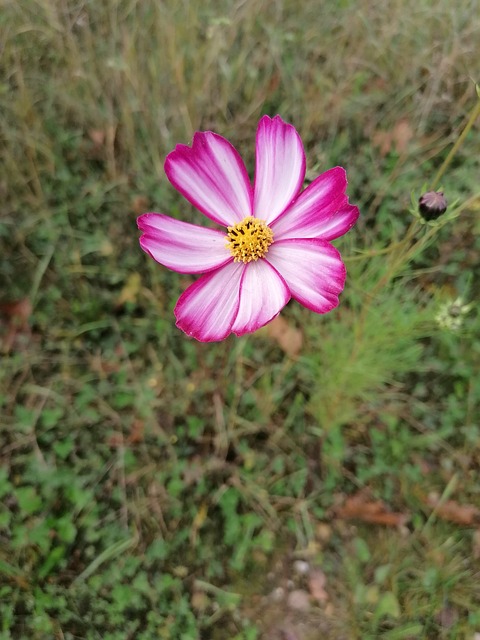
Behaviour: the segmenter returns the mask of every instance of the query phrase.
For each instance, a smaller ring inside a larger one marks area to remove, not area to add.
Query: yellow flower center
[[[228,240],[226,247],[230,249],[236,263],[242,261],[245,263],[263,258],[268,251],[269,246],[273,243],[273,232],[265,222],[249,215],[240,223],[228,228],[228,232],[227,236]]]

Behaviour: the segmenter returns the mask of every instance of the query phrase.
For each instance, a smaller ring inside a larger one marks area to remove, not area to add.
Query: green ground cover
[[[480,173],[479,119],[475,121],[440,181],[456,217],[433,226],[415,223],[410,204],[432,181],[478,103],[480,7],[478,0],[369,2],[268,1],[4,0],[0,4],[0,143],[0,317],[0,640],[243,639],[469,639],[480,633],[480,383],[479,249]],[[284,339],[268,330],[214,344],[195,343],[175,328],[172,307],[190,279],[160,267],[139,250],[135,218],[150,209],[199,222],[197,215],[169,184],[163,172],[163,158],[178,142],[188,143],[196,130],[212,129],[232,140],[253,170],[255,125],[265,112],[294,123],[306,146],[309,179],[337,163],[347,168],[350,200],[360,207],[361,219],[353,231],[337,242],[349,273],[339,309],[320,317],[291,302],[282,313]],[[458,297],[469,307],[459,317]]]

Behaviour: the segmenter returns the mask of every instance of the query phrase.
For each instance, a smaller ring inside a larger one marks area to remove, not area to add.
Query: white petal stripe
[[[268,260],[284,278],[294,298],[306,307],[318,313],[326,313],[338,305],[338,297],[344,286],[346,275],[346,270],[339,253],[330,243],[319,239],[287,239],[272,244],[267,255]]]
[[[290,298],[290,292],[284,280],[274,268],[265,260],[261,259],[247,264],[240,284],[240,303],[237,317],[231,330],[238,335],[255,331],[272,320],[288,302]]]
[[[187,334],[203,342],[218,341],[222,340],[228,336],[238,312],[240,283],[245,266],[244,262],[236,263],[232,262],[223,267],[202,277],[189,287],[180,297],[174,311],[177,321],[177,326]]]
[[[346,173],[342,167],[335,167],[322,174],[311,183],[299,196],[295,201],[271,226],[277,239],[318,237],[324,238],[323,232],[329,228],[329,222],[332,216],[343,206],[348,202],[345,192],[347,186]]]
[[[359,216],[359,210],[357,206],[351,205],[346,202],[341,208],[330,216],[323,219],[319,225],[318,230],[318,237],[329,241],[337,238],[345,234],[353,227]]]
[[[143,233],[140,239],[140,244],[143,250],[159,263],[177,272],[194,274],[207,272],[216,269],[232,260],[232,255],[226,247],[227,238],[224,232],[183,222],[158,213],[148,213],[139,217],[137,221],[138,227]]]
[[[304,181],[306,163],[303,145],[299,135],[293,126],[286,123],[278,116],[272,119],[265,115],[259,122],[256,140],[256,165],[254,191],[254,215],[270,224],[289,206],[298,193]]]
[[[165,163],[165,171],[169,180],[178,191],[198,209],[212,220],[224,226],[231,226],[250,215],[252,210],[252,189],[244,163],[235,148],[224,138],[212,132],[195,133],[191,148],[185,145],[178,145],[167,157]]]

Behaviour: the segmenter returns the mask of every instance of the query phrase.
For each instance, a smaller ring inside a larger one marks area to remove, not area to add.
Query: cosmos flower
[[[292,297],[313,312],[323,314],[338,306],[338,297],[344,287],[346,270],[338,251],[329,242],[346,233],[355,223],[359,214],[357,207],[349,204],[345,191],[347,186],[346,171],[340,167],[333,168],[320,175],[302,192],[306,163],[302,141],[295,128],[278,117],[263,116],[259,123],[256,136],[256,163],[253,189],[241,156],[226,139],[210,131],[196,133],[191,147],[179,144],[166,158],[165,172],[172,185],[202,213],[223,229],[203,227],[177,220],[159,213],[146,213],[137,219],[141,232],[140,245],[154,260],[174,271],[187,274],[204,274],[181,294],[174,311],[177,326],[187,334],[204,342],[224,340],[231,332],[239,336],[256,330],[274,319]]]

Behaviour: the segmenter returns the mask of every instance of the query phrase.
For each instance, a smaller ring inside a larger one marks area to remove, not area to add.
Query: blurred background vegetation
[[[436,320],[440,311],[453,318],[479,291],[480,144],[478,119],[441,182],[450,204],[458,200],[460,217],[434,231],[422,250],[403,258],[398,249],[412,218],[408,209],[435,174],[476,104],[474,83],[479,81],[480,3],[476,0],[321,1],[317,0],[158,0],[0,0],[0,143],[0,350],[0,639],[122,640],[179,639],[295,640],[373,638],[476,639],[480,633],[479,314],[473,303],[455,331]],[[195,130],[213,129],[235,143],[252,171],[256,124],[264,113],[292,121],[305,142],[309,179],[337,163],[348,169],[350,198],[362,211],[357,227],[337,243],[350,272],[339,309],[320,317],[291,302],[276,324],[253,335],[216,344],[194,343],[174,327],[173,306],[190,279],[161,268],[139,250],[135,216],[152,209],[199,222],[199,217],[168,183],[163,172],[164,156],[178,143],[188,143]]]

